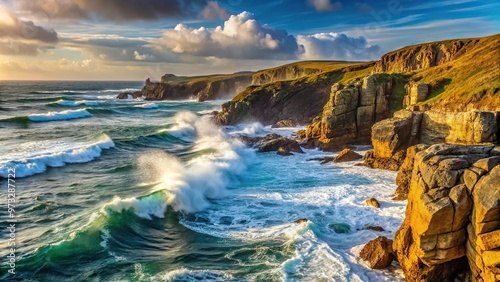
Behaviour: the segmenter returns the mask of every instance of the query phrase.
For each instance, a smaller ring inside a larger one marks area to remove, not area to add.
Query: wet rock
[[[371,198],[366,200],[365,199],[364,203],[369,206],[372,206],[376,208],[380,208],[380,203],[375,198]]]
[[[309,222],[309,220],[304,218],[300,219],[297,220],[293,222],[296,224],[300,224]]]
[[[281,147],[280,147],[277,152],[278,155],[285,156],[291,156],[294,154],[290,152],[289,148]]]
[[[358,160],[362,158],[363,157],[359,154],[347,148],[343,150],[334,158],[333,162],[337,163],[342,162],[346,162]]]
[[[373,269],[380,269],[385,268],[391,265],[392,261],[394,260],[394,256],[392,247],[393,241],[385,237],[381,236],[367,243],[363,248],[360,253],[360,258],[368,262],[369,266]]]
[[[368,226],[363,229],[368,230],[370,230],[378,232],[384,232],[385,230],[385,229],[379,226]]]

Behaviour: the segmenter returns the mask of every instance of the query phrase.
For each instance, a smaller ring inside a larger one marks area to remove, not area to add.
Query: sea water
[[[239,141],[238,136],[262,136],[274,132],[288,137],[300,128],[272,129],[255,122],[225,127],[214,126],[209,114],[224,102],[169,101],[115,100],[119,92],[140,90],[142,82],[0,82],[0,189],[2,230],[15,220],[15,275],[10,274],[8,232],[1,232],[0,258],[0,279],[16,281],[403,281],[402,274],[396,263],[386,270],[372,270],[357,256],[362,245],[378,236],[393,237],[404,217],[405,202],[390,201],[395,189],[395,173],[355,166],[356,162],[322,164],[311,159],[335,155],[314,150],[288,157],[278,156],[275,152],[259,154]],[[7,212],[8,170],[15,169],[16,203],[14,218]],[[381,203],[380,210],[364,205],[363,200],[376,197]],[[382,226],[385,232],[365,230],[366,226]],[[345,234],[333,227],[337,224],[350,227]],[[299,224],[293,222],[299,219],[309,219]],[[369,148],[359,147],[361,153]]]

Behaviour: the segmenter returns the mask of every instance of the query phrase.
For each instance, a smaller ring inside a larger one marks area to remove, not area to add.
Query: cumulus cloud
[[[0,6],[0,54],[9,55],[21,55],[36,56],[41,50],[53,48],[58,41],[59,40],[58,35],[53,29],[49,29],[35,24],[31,21],[25,21],[21,20],[8,10]]]
[[[265,59],[269,58],[278,59],[289,59],[296,58],[301,51],[294,36],[288,34],[285,30],[273,28],[267,25],[262,24],[255,20],[252,13],[247,12],[243,12],[238,15],[232,15],[224,24],[224,26],[219,26],[214,29],[210,29],[203,27],[196,29],[188,27],[182,24],[178,24],[174,29],[166,30],[163,34],[162,38],[149,46],[157,50],[169,50],[176,53],[207,57],[211,56],[219,58],[260,59]]]
[[[308,3],[313,6],[316,10],[321,12],[325,11],[329,11],[342,9],[342,3],[340,2],[331,3],[330,0],[308,0]]]
[[[154,56],[149,54],[141,54],[137,51],[134,51],[134,58],[137,60],[141,61],[154,59]]]
[[[302,36],[298,36],[297,39],[298,43],[302,45],[305,51],[302,56],[302,59],[322,59],[345,60],[370,60],[379,58],[381,55],[381,51],[379,45],[370,45],[364,37],[348,37],[347,35],[340,33],[319,33],[314,35]]]
[[[165,17],[174,18],[183,18],[187,17],[192,18],[198,17],[201,14],[215,18],[219,17],[226,11],[215,2],[204,0],[63,0],[46,0],[42,1],[34,0],[20,0],[20,7],[25,10],[36,13],[42,11],[53,18],[72,19],[91,19],[95,18],[103,20],[119,21],[138,20],[157,20]]]
[[[203,10],[201,14],[203,18],[209,20],[222,19],[227,18],[228,14],[228,13],[224,8],[220,7],[218,3],[214,1],[209,1]]]

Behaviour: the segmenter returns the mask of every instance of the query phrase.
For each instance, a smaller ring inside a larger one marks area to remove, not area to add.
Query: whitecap
[[[84,109],[80,109],[78,110],[70,110],[59,112],[51,112],[44,114],[32,114],[28,116],[28,119],[32,121],[39,122],[55,121],[66,120],[83,118],[90,117],[93,115],[86,110]]]
[[[32,148],[20,154],[16,153],[6,154],[0,158],[0,176],[6,178],[8,174],[9,169],[15,169],[16,177],[25,177],[45,172],[48,167],[61,167],[71,163],[84,163],[89,162],[101,155],[103,149],[109,149],[114,146],[112,139],[103,133],[98,140],[87,142],[56,142],[46,143],[22,144],[27,148]]]

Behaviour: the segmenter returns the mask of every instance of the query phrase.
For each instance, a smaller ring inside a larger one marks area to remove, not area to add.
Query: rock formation
[[[394,255],[392,247],[393,241],[385,237],[381,236],[367,243],[363,248],[360,253],[360,258],[368,262],[370,268],[375,269],[380,269],[388,267],[394,259]]]
[[[335,149],[339,146],[344,144],[361,143],[368,143],[370,138],[371,126],[376,122],[384,119],[390,116],[389,101],[393,91],[394,83],[392,76],[385,75],[373,75],[366,77],[361,81],[353,82],[344,87],[338,84],[332,86],[329,99],[323,110],[321,120],[308,126],[306,133],[306,138],[319,140],[319,145],[323,150]]]
[[[402,110],[395,113],[393,118],[384,120],[375,124],[372,129],[372,143],[375,149],[365,156],[365,164],[375,168],[380,168],[394,170],[398,170],[404,160],[406,154],[406,150],[411,146],[417,144],[425,144],[430,145],[439,143],[462,144],[472,144],[493,143],[498,142],[500,135],[500,112],[478,111],[460,112],[456,113],[450,112],[432,111],[419,112],[407,110]]]
[[[452,40],[428,43],[405,47],[395,51],[386,54],[374,65],[374,73],[380,73],[384,72],[391,73],[400,73],[429,68],[431,67],[438,66],[453,60],[464,54],[463,48],[476,43],[477,39],[467,39],[463,40]]]
[[[500,147],[488,146],[468,146],[439,144],[431,146],[415,155],[405,220],[395,236],[393,248],[408,281],[451,281],[469,266],[472,281],[498,282],[500,270]]]
[[[243,74],[221,75],[202,77],[177,77],[174,75],[168,74],[163,77],[161,82],[152,82],[147,78],[144,88],[139,92],[140,96],[144,96],[146,100],[183,100],[196,98],[199,101],[215,100],[220,99],[226,99],[231,98],[251,83],[251,74]],[[121,93],[118,99],[126,98]]]
[[[348,162],[358,160],[362,158],[363,157],[359,154],[355,152],[350,149],[347,148],[343,150],[333,159],[333,162],[337,163],[342,162]]]

